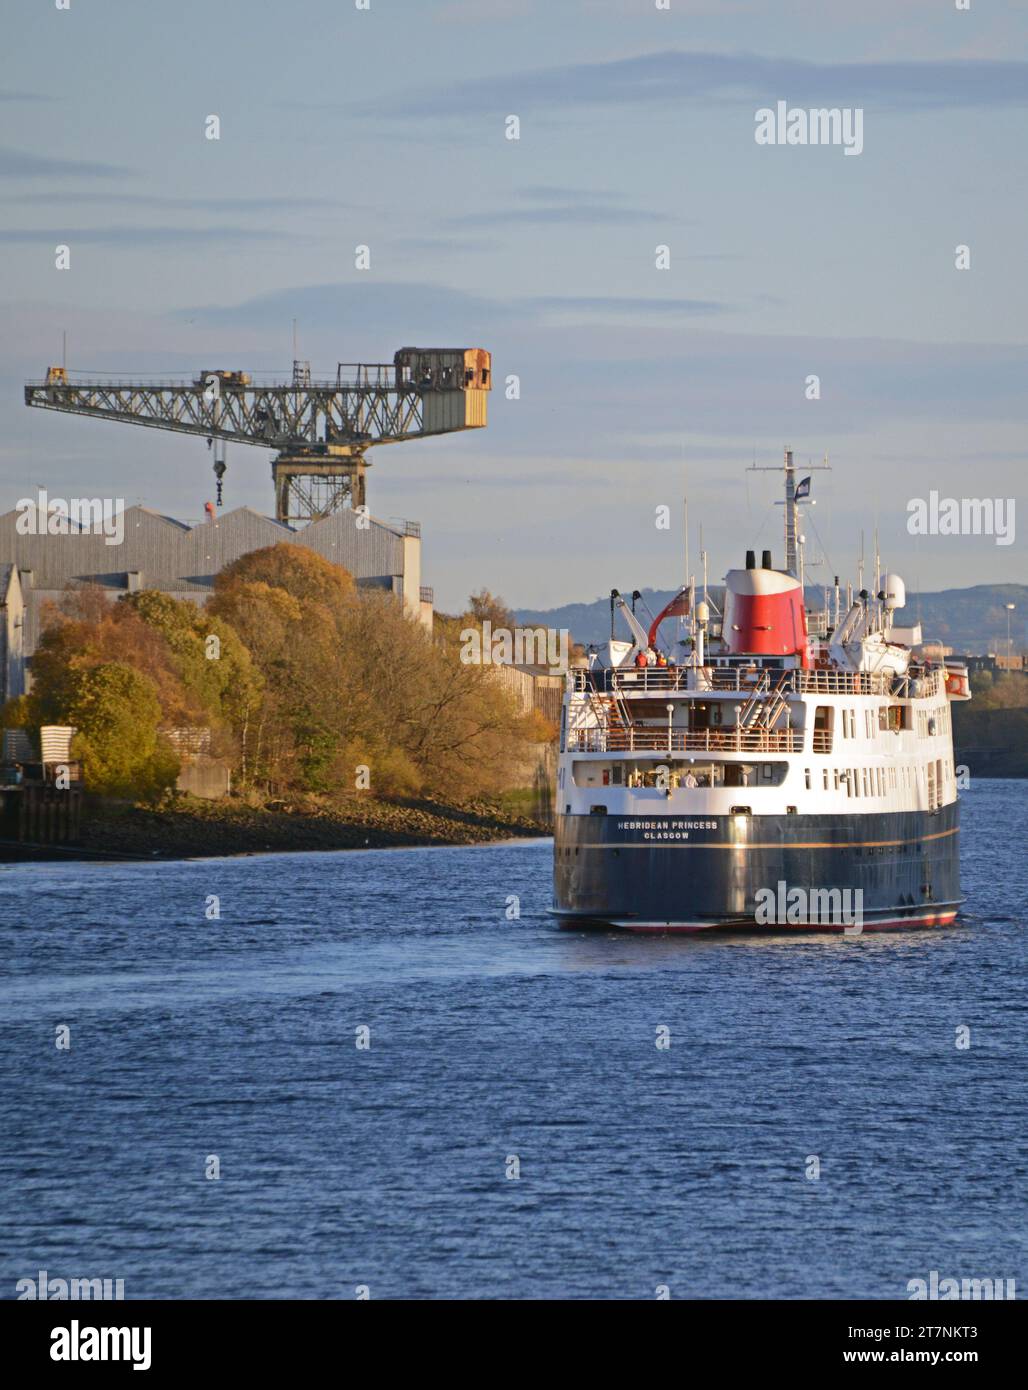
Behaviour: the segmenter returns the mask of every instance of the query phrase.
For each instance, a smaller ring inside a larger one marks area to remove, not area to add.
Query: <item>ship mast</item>
[[[781,468],[763,467],[753,464],[748,471],[784,471],[785,476],[784,523],[785,555],[785,572],[803,583],[801,548],[798,529],[799,507],[796,496],[797,486],[792,449],[785,447],[784,452],[784,462]],[[812,471],[830,471],[826,453],[824,462],[820,465],[808,465]]]

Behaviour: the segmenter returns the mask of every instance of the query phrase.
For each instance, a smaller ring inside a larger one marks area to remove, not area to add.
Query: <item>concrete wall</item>
[[[205,799],[217,799],[228,794],[231,789],[231,777],[228,765],[216,759],[201,757],[183,762],[176,784],[177,789]]]

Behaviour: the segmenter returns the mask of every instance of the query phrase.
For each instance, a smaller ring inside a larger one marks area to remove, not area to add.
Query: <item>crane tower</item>
[[[25,384],[25,405],[203,436],[214,449],[218,500],[220,506],[225,442],[238,442],[275,450],[272,466],[277,520],[295,525],[365,501],[366,452],[371,446],[486,426],[487,394],[491,387],[491,356],[486,350],[401,348],[390,364],[338,364],[335,380],[312,380],[308,362],[294,362],[292,382],[259,385],[244,371],[206,370],[190,381],[83,380],[63,367],[50,367],[44,380]]]

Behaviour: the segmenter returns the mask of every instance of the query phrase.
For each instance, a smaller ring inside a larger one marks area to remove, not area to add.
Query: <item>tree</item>
[[[68,700],[63,712],[63,720],[77,729],[72,745],[72,755],[83,763],[83,777],[88,789],[107,794],[140,796],[153,800],[174,784],[179,772],[179,762],[173,751],[161,740],[158,730],[162,710],[154,683],[140,672],[122,663],[112,662],[88,667],[75,667],[67,687]]]
[[[352,575],[343,567],[332,563],[308,548],[286,542],[248,552],[224,568],[216,577],[215,588],[220,595],[239,582],[257,581],[284,591],[301,603],[314,602],[322,604],[331,611],[341,610],[357,592]]]
[[[153,589],[126,596],[117,607],[131,613],[166,642],[172,665],[194,712],[217,733],[220,725],[236,739],[237,763],[244,783],[248,780],[251,740],[262,702],[263,682],[248,649],[234,628],[210,610]]]
[[[503,628],[513,631],[516,625],[515,615],[506,605],[502,598],[493,595],[488,589],[483,588],[476,593],[470,594],[468,616],[479,624],[489,620],[493,629]]]

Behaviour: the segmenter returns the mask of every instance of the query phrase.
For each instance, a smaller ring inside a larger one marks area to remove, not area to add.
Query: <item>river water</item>
[[[557,931],[549,918],[551,845],[547,840],[465,848],[303,854],[169,863],[7,865],[0,868],[2,1088],[0,1099],[1,1297],[23,1277],[124,1278],[126,1297],[353,1297],[360,1285],[376,1297],[651,1297],[665,1284],[673,1297],[906,1298],[908,1280],[939,1276],[1028,1280],[1025,1257],[1025,803],[1025,783],[978,781],[963,799],[964,917],[956,927],[907,935],[659,938]],[[54,1045],[61,1025],[70,1029],[68,1049]]]

